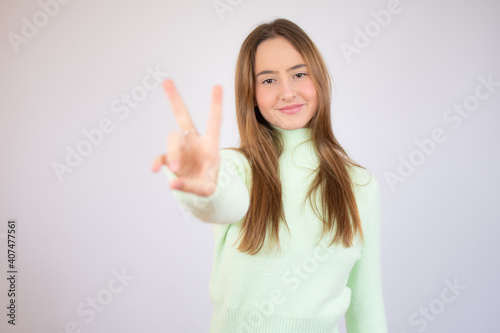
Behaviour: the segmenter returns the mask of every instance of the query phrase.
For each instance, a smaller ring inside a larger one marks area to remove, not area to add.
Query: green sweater
[[[322,231],[322,222],[314,213],[308,201],[302,204],[313,179],[313,171],[317,166],[319,160],[311,140],[311,129],[306,128],[285,130],[275,127],[282,133],[285,140],[285,149],[280,158],[280,177],[282,184],[284,210],[290,232],[282,223],[279,235],[281,252],[271,251],[265,252],[265,247],[256,255],[241,253],[233,246],[238,236],[243,219],[249,207],[249,191],[251,187],[251,175],[249,163],[241,153],[224,149],[220,150],[221,161],[216,191],[210,197],[203,197],[173,189],[174,196],[185,209],[202,221],[213,223],[215,242],[213,265],[210,281],[209,295],[213,305],[213,314],[210,333],[266,332],[279,333],[337,333],[337,321],[345,314],[347,333],[387,333],[382,287],[380,252],[380,209],[378,181],[362,168],[353,168],[351,174],[355,183],[363,185],[354,187],[365,239],[362,245],[357,237],[354,247],[346,248],[341,245],[328,246],[330,238],[326,236],[317,244]],[[169,181],[177,177],[166,166],[165,169]]]

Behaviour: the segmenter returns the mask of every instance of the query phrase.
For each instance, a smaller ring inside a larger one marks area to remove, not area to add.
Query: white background
[[[58,12],[44,22],[38,1],[0,0],[0,259],[0,331],[5,332],[28,332],[51,333],[66,332],[208,332],[212,311],[208,295],[213,245],[212,227],[184,214],[175,201],[164,173],[154,174],[149,169],[154,158],[165,151],[167,133],[178,129],[162,88],[155,88],[127,115],[113,112],[112,103],[120,103],[121,94],[138,93],[148,68],[158,68],[175,80],[199,130],[204,134],[212,85],[221,84],[224,89],[224,111],[220,147],[238,146],[238,135],[234,107],[234,69],[238,51],[246,35],[257,25],[281,16],[299,24],[320,48],[336,85],[332,107],[334,132],[349,154],[379,179],[382,199],[382,275],[389,332],[496,332],[500,273],[498,262],[500,160],[499,155],[500,89],[498,85],[455,129],[444,117],[453,105],[472,101],[481,76],[500,83],[500,2],[491,0],[459,1],[400,0],[400,12],[391,16],[390,23],[348,59],[341,49],[342,42],[355,46],[356,30],[375,22],[371,12],[386,9],[390,1],[232,1],[231,9],[219,14],[212,0],[182,1],[74,1],[59,5]],[[7,220],[17,219],[17,326],[7,325]],[[106,117],[114,127],[70,173],[64,173],[59,181],[52,164],[66,164],[68,149],[77,149],[86,139],[82,131],[95,129]],[[426,141],[439,127],[447,138],[425,156],[414,141]],[[385,174],[397,174],[403,159],[411,159],[419,164],[391,188]],[[40,27],[22,43],[14,47],[12,33],[22,37],[23,26],[35,16]],[[92,317],[88,299],[98,297],[106,304]],[[130,279],[123,287],[112,274],[123,270]],[[455,295],[448,289],[446,281],[467,287]],[[445,304],[441,295],[454,298]],[[418,313],[427,308],[430,318]],[[77,314],[78,307],[88,314]]]

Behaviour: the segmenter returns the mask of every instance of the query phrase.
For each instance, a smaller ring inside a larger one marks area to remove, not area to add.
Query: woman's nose
[[[296,93],[295,88],[292,83],[286,80],[282,80],[281,82],[280,89],[280,99],[284,100],[296,98]]]

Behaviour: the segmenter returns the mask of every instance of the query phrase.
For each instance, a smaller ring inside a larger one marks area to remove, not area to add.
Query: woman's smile
[[[303,104],[293,104],[277,110],[285,114],[295,114],[301,111]]]

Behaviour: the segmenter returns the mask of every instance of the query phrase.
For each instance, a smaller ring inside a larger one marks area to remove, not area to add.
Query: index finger
[[[167,95],[174,113],[174,115],[179,126],[182,131],[189,130],[195,128],[188,111],[181,98],[179,93],[176,88],[172,80],[165,80],[163,83],[163,87]]]
[[[219,85],[213,87],[211,108],[208,119],[207,124],[206,132],[206,136],[210,138],[214,143],[218,144],[219,142],[220,129],[222,114],[222,87]]]

